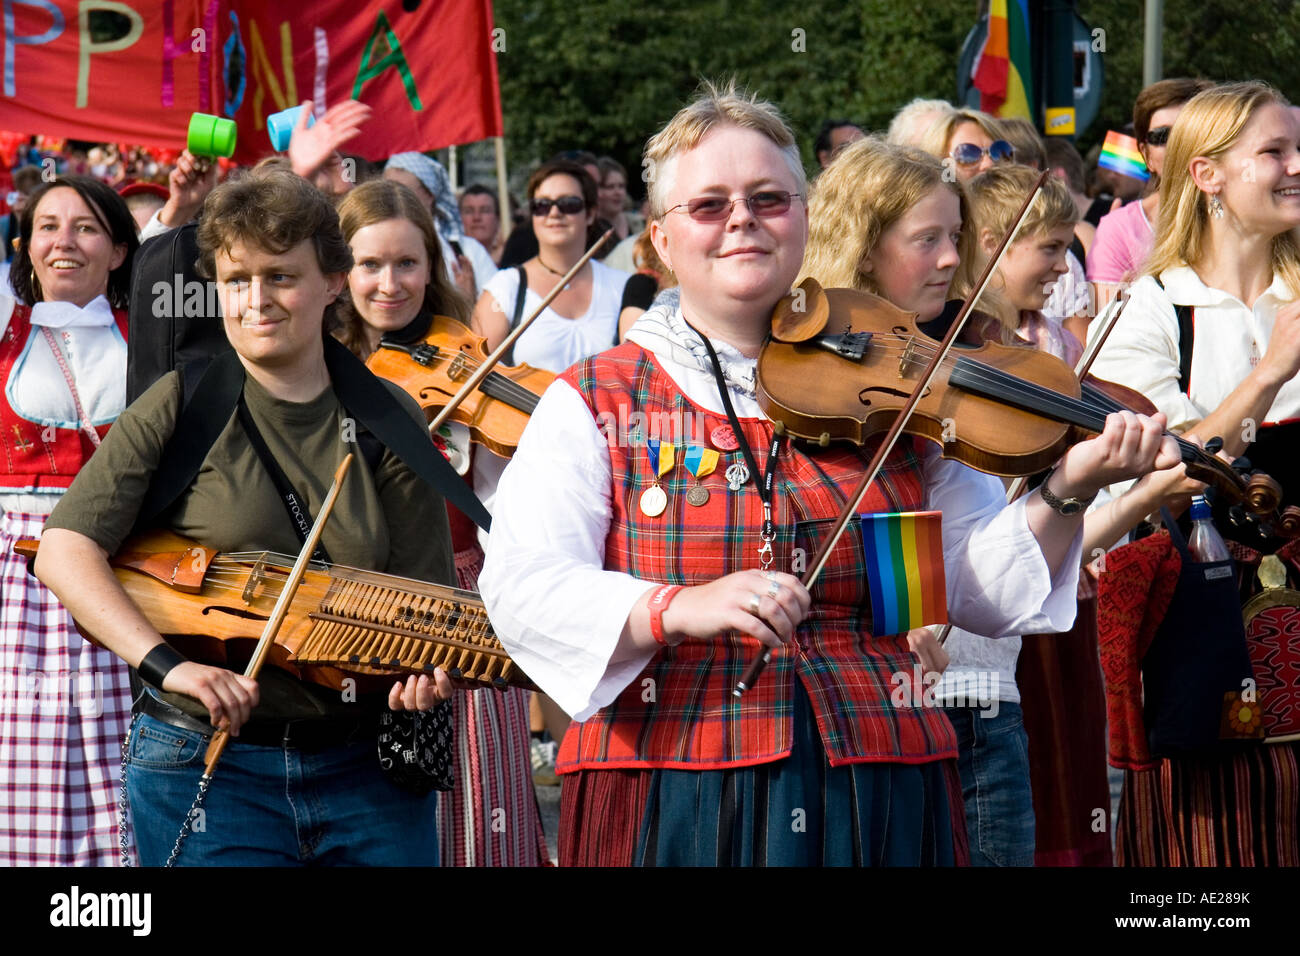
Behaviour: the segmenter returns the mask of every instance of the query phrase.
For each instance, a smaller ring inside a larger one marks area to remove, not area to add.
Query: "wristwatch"
[[[1059,514],[1066,516],[1071,516],[1081,513],[1096,497],[1096,493],[1086,498],[1071,497],[1062,499],[1050,491],[1048,485],[1055,472],[1053,468],[1039,487],[1039,491],[1046,504]]]

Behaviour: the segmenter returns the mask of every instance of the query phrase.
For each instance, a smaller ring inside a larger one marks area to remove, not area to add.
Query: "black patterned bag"
[[[381,767],[391,781],[409,791],[423,795],[435,790],[450,791],[454,784],[452,707],[448,701],[426,711],[400,711],[384,710],[381,716],[378,741],[378,754]]]

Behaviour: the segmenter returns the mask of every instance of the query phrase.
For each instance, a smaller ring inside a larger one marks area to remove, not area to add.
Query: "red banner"
[[[319,110],[352,97],[374,107],[374,117],[344,149],[373,160],[406,150],[430,150],[502,134],[502,127],[490,0],[315,0],[301,6],[260,0],[4,0],[3,88],[0,92],[0,129],[93,141],[176,147],[184,145],[190,113],[197,111],[235,118],[238,126],[237,160],[250,161],[271,152],[265,117],[309,98]]]

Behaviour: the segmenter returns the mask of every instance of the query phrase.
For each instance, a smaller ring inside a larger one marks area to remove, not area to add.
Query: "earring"
[[[1215,219],[1222,219],[1224,215],[1224,208],[1218,194],[1210,194],[1208,202],[1209,215]]]

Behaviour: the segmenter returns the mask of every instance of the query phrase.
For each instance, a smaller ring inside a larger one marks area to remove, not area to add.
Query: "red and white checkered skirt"
[[[127,666],[111,652],[91,645],[77,633],[71,617],[50,591],[27,571],[26,560],[12,553],[15,540],[40,536],[46,515],[5,512],[0,519],[0,695],[0,865],[117,865],[120,854],[117,810],[122,742],[130,720],[130,695]]]

